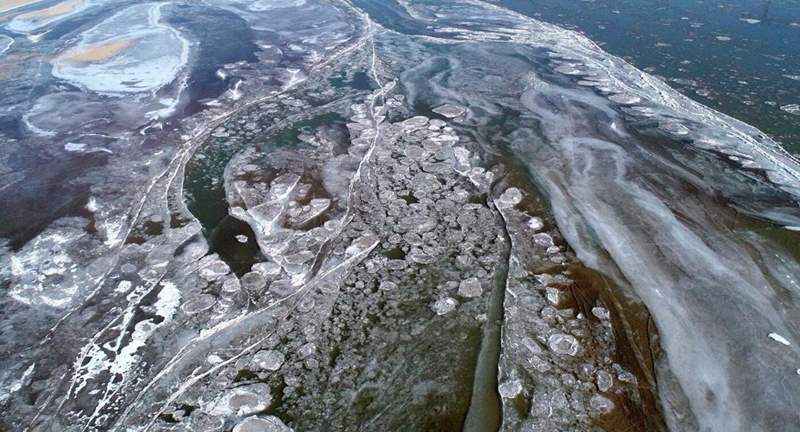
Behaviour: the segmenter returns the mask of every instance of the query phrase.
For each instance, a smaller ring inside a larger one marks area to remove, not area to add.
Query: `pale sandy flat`
[[[74,50],[62,58],[66,61],[73,62],[82,62],[86,63],[91,62],[96,62],[108,59],[115,56],[131,45],[131,40],[118,40],[89,46],[82,50]]]
[[[0,12],[3,12],[15,9],[16,8],[40,2],[42,0],[0,0]]]
[[[26,13],[19,16],[18,18],[33,21],[55,17],[71,13],[82,3],[82,0],[69,0],[47,8]]]

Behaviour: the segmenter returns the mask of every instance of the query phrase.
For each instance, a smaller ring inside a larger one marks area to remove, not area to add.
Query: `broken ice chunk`
[[[275,277],[279,276],[282,270],[278,264],[271,262],[262,262],[253,265],[252,270],[256,272],[261,273],[264,277],[268,278]]]
[[[212,415],[248,415],[264,410],[270,405],[272,398],[269,385],[262,383],[257,383],[232,389],[215,402],[213,408],[208,412]]]
[[[285,360],[285,356],[280,351],[272,350],[263,350],[256,353],[253,357],[251,363],[253,368],[257,370],[277,371],[283,364]]]
[[[542,229],[544,225],[543,220],[537,217],[533,217],[531,218],[530,218],[527,224],[529,228],[533,230],[534,231],[538,231]]]
[[[463,107],[451,104],[445,104],[431,110],[434,112],[448,118],[454,118],[463,115],[467,110]]]
[[[458,302],[454,299],[450,297],[445,297],[440,299],[433,303],[432,309],[437,315],[441,316],[449,313],[456,309]]]
[[[200,269],[199,273],[202,278],[210,282],[219,279],[230,272],[230,268],[224,261],[220,260],[213,260],[206,266]]]
[[[348,256],[354,256],[362,253],[366,251],[370,250],[376,246],[380,239],[376,235],[371,233],[368,233],[354,240],[352,244],[348,246],[345,252]]]
[[[606,392],[613,387],[613,376],[608,372],[603,370],[597,371],[597,383],[598,389],[602,392]]]
[[[429,120],[427,117],[421,116],[416,116],[406,120],[402,122],[403,129],[410,132],[421,128],[427,125]]]
[[[262,290],[266,285],[266,281],[263,275],[259,272],[255,271],[251,271],[243,275],[241,279],[241,284],[244,289],[250,292],[258,292]]]
[[[510,208],[515,206],[521,202],[523,197],[522,192],[517,188],[513,187],[506,190],[499,198],[497,202],[498,208],[503,209]]]
[[[200,294],[200,295],[189,300],[184,303],[181,307],[185,314],[191,315],[195,314],[211,309],[216,302],[216,298],[209,294]]]
[[[595,395],[590,398],[589,404],[592,409],[603,414],[606,414],[610,412],[614,409],[614,405],[612,401],[605,397],[601,395]]]
[[[598,307],[593,307],[591,311],[593,315],[599,319],[604,320],[608,320],[610,317],[609,311],[605,308],[597,306]]]
[[[790,346],[791,344],[787,339],[779,334],[772,332],[774,333],[769,333],[768,337],[776,341],[777,342],[787,346]]]
[[[498,392],[502,398],[509,399],[514,398],[520,394],[523,389],[520,380],[516,379],[515,380],[507,381],[502,384],[498,387]]]
[[[548,234],[544,233],[537,233],[539,234],[534,234],[533,238],[536,245],[541,247],[548,248],[554,246],[554,242],[552,237]]]
[[[564,354],[574,356],[578,353],[580,347],[579,343],[575,337],[571,335],[563,334],[552,334],[548,339],[548,345],[551,350],[559,354]]]
[[[233,432],[292,432],[293,430],[287,426],[278,418],[274,416],[257,417],[253,416],[254,417],[249,417],[239,423],[233,428]]]
[[[472,277],[465,280],[461,281],[459,285],[458,294],[464,297],[468,298],[472,298],[481,296],[482,292],[482,287],[480,281],[476,277]]]
[[[546,287],[546,297],[549,302],[554,305],[557,305],[561,303],[561,292],[558,288],[552,287]]]

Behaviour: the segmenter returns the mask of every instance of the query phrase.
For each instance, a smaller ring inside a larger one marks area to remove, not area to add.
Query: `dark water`
[[[502,0],[497,3],[529,16],[582,32],[611,53],[624,58],[639,68],[663,77],[675,88],[697,101],[755,126],[769,134],[792,153],[800,155],[800,116],[781,111],[780,106],[800,103],[800,0],[595,0]]]

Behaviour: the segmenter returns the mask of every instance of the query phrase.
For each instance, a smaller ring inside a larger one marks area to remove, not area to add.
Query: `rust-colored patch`
[[[55,17],[73,12],[82,2],[82,0],[69,0],[47,8],[25,13],[18,16],[18,18],[36,22],[45,20],[48,18]]]
[[[127,48],[131,45],[131,40],[118,40],[92,45],[81,50],[72,50],[62,57],[65,61],[77,63],[87,63],[96,62],[112,58]]]

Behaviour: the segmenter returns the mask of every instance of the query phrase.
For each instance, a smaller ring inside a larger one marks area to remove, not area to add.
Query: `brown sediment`
[[[67,14],[73,12],[82,2],[82,0],[69,0],[50,7],[22,14],[17,18],[33,21],[43,20],[49,18]]]
[[[604,304],[609,311],[611,318],[616,351],[613,360],[636,377],[639,395],[605,393],[617,406],[612,412],[595,420],[598,425],[607,431],[650,431],[667,430],[658,401],[657,386],[654,359],[661,354],[656,329],[649,312],[641,302],[631,300],[612,282],[606,276],[579,263],[570,266],[569,275],[573,282],[567,289],[571,305],[581,312],[590,320],[596,319],[590,310],[597,304]]]
[[[611,319],[615,351],[611,359],[636,377],[638,394],[626,391],[621,393],[606,392],[602,394],[614,402],[615,408],[610,413],[594,419],[595,425],[609,432],[630,431],[666,431],[667,427],[659,404],[654,360],[662,356],[656,327],[646,306],[634,296],[631,287],[619,286],[605,275],[584,265],[575,258],[571,258],[565,272],[557,266],[544,272],[556,274],[562,272],[569,276],[571,284],[561,287],[564,299],[558,308],[573,308],[592,321],[598,321],[592,312],[594,306],[603,305],[608,309]],[[505,168],[503,183],[524,189],[526,193],[518,208],[529,214],[541,216],[548,227],[556,224],[548,203],[528,174],[527,169],[511,156],[501,156],[499,161]],[[570,255],[575,254],[566,242],[556,239],[557,244],[566,248]],[[616,274],[621,281],[625,283],[621,274]],[[588,345],[587,350],[593,351],[594,347]]]
[[[131,45],[132,41],[129,39],[124,39],[92,45],[80,50],[71,50],[60,58],[66,61],[77,63],[85,63],[96,62],[109,59],[117,55]]]

